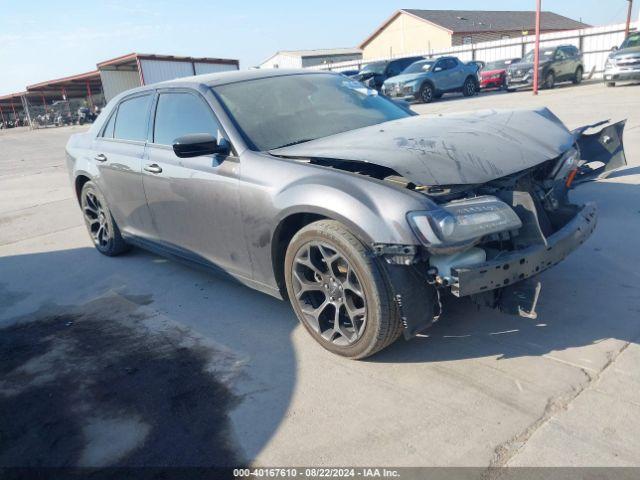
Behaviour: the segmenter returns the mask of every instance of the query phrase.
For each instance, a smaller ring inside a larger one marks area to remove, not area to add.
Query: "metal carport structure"
[[[108,101],[120,93],[129,89],[162,81],[208,73],[239,69],[239,61],[234,59],[199,57],[188,57],[165,55],[131,53],[126,55],[98,63],[97,66],[104,90],[105,101]]]
[[[13,93],[0,96],[0,122],[4,125],[16,120],[24,118],[23,111],[24,113],[23,101],[22,99],[26,92],[19,92],[17,93]]]
[[[99,71],[96,70],[84,73],[47,81],[27,86],[27,91],[31,96],[40,95],[44,106],[47,98],[54,98],[58,100],[80,99],[86,99],[90,106],[94,105],[94,98],[102,96],[102,84]]]

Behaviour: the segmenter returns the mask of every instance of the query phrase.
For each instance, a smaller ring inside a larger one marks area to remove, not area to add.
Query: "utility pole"
[[[633,0],[627,0],[628,2],[628,11],[626,24],[625,31],[625,38],[628,36],[630,29],[631,18],[632,14],[633,4]]]
[[[534,67],[533,90],[533,94],[538,96],[539,82],[539,55],[540,39],[541,5],[541,0],[537,0],[536,11],[535,44],[534,53]]]

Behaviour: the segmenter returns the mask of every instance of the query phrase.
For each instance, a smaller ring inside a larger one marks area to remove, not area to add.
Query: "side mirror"
[[[230,152],[230,147],[227,141],[223,139],[219,144],[213,135],[206,133],[196,133],[182,136],[174,140],[173,149],[176,155],[181,158],[188,158],[213,154],[228,155]]]
[[[611,49],[612,52],[614,52],[618,50],[618,46],[613,46]]]

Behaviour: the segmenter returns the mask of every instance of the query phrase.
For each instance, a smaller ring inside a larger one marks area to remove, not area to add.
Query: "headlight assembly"
[[[432,211],[412,212],[408,214],[409,223],[418,237],[425,245],[444,246],[454,246],[468,243],[486,235],[520,228],[522,224],[516,213],[506,204],[495,197],[489,196],[483,196],[447,203]]]

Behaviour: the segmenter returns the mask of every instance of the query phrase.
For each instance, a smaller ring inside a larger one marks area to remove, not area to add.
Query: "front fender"
[[[274,205],[279,212],[275,224],[278,225],[288,217],[300,213],[318,214],[341,222],[365,243],[369,245],[376,243],[417,245],[418,241],[410,228],[406,218],[407,212],[420,208],[424,208],[424,204],[405,193],[375,182],[362,181],[358,182],[350,178],[340,178],[342,175],[328,177],[320,175],[306,177],[288,186],[277,194],[274,199]]]

